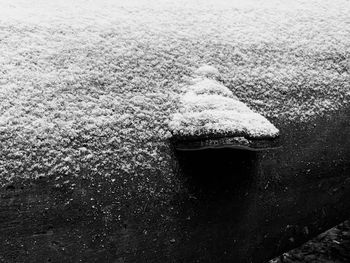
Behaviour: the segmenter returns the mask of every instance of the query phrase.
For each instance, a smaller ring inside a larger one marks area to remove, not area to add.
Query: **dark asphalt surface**
[[[303,262],[311,263],[312,262],[318,262],[322,263],[325,262],[346,263],[350,262],[350,219],[341,224],[323,233],[317,237],[309,241],[300,247],[290,251],[270,261],[269,263],[280,263]]]

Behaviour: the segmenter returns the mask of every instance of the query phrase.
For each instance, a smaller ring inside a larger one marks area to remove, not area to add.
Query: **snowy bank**
[[[220,70],[220,80],[227,89],[220,86],[210,89],[211,94],[227,97],[228,89],[250,108],[274,122],[307,122],[341,108],[350,101],[350,39],[349,24],[350,2],[345,0],[249,1],[163,1],[158,0],[120,1],[86,1],[2,0],[0,6],[0,177],[4,182],[15,177],[34,178],[40,176],[103,176],[111,180],[119,177],[122,182],[138,178],[137,187],[153,194],[153,186],[145,182],[158,174],[173,188],[174,178],[171,168],[172,156],[167,140],[170,136],[167,123],[171,115],[179,111],[181,87],[199,65],[211,63]],[[208,94],[207,87],[198,89],[192,86],[196,94]],[[197,74],[216,74],[215,70],[205,68]]]

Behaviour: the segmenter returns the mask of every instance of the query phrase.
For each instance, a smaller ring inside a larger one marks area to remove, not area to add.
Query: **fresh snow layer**
[[[220,95],[226,97],[235,98],[237,99],[229,89],[216,81],[211,79],[205,78],[195,78],[188,81],[190,85],[186,86],[183,91],[188,91],[190,95],[192,92],[196,95],[202,95],[200,94],[209,95],[207,94],[216,95]]]
[[[163,0],[131,1],[103,0],[96,1],[84,0],[1,0],[0,8],[0,178],[4,180],[20,177],[75,175],[93,177],[99,175],[120,180],[120,184],[133,180],[136,189],[142,189],[146,193],[154,193],[159,185],[152,185],[151,177],[157,176],[165,184],[173,185],[175,178],[171,170],[172,154],[166,139],[170,137],[167,122],[171,115],[179,111],[179,94],[194,70],[204,64],[216,67],[220,72],[219,80],[243,102],[260,114],[273,121],[302,122],[341,108],[350,101],[350,0],[309,0],[283,1],[185,0],[171,1]],[[212,95],[222,95],[228,91],[218,87]],[[197,94],[208,94],[203,90]]]
[[[175,114],[171,123],[171,126],[175,135],[186,136],[226,135],[240,136],[245,135],[251,138],[272,138],[278,136],[278,130],[261,115],[250,111],[251,112],[238,113],[231,110],[204,110],[206,111],[194,112],[188,112],[184,114]]]
[[[194,72],[194,74],[200,76],[205,77],[209,77],[214,76],[212,77],[218,76],[220,75],[218,69],[210,65],[205,65],[207,64],[203,65]]]
[[[225,90],[226,88],[213,80],[204,79],[187,88],[188,91],[180,98],[180,112],[173,115],[171,120],[169,126],[173,135],[179,137],[206,137],[211,135],[222,136],[240,136],[244,135],[250,138],[273,138],[277,136],[279,132],[277,128],[261,115],[252,111],[247,105],[232,97],[232,92],[228,91],[227,98],[225,93],[219,94],[212,94],[210,87],[212,87],[214,91],[219,90]],[[196,94],[196,89],[203,91],[206,90],[208,94]]]

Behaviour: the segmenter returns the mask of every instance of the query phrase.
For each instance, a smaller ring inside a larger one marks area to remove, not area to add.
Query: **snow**
[[[169,125],[172,134],[176,137],[208,137],[214,134],[216,136],[240,136],[244,135],[250,138],[273,138],[279,135],[279,130],[263,116],[254,112],[246,105],[233,96],[232,92],[216,81],[203,78],[205,79],[196,82],[183,90],[186,91],[180,99],[180,103],[179,113],[175,113],[171,118]],[[211,72],[219,73],[217,69],[211,67]],[[193,73],[198,76],[198,69]]]
[[[171,135],[167,124],[170,117],[178,111],[181,104],[180,97],[194,70],[202,65],[211,65],[220,71],[220,75],[206,81],[201,74],[195,82],[207,81],[208,85],[197,84],[202,87],[193,92],[198,95],[220,95],[226,98],[229,90],[241,101],[261,115],[273,121],[303,122],[341,108],[349,103],[350,95],[350,16],[350,2],[345,0],[247,1],[210,0],[206,1],[188,0],[169,1],[163,0],[135,1],[98,0],[53,1],[37,0],[1,0],[0,6],[0,178],[4,182],[16,177],[31,178],[41,176],[73,175],[93,177],[99,175],[109,178],[115,177],[137,181],[137,186],[150,191],[150,184],[143,181],[157,175],[171,186],[175,179],[171,170],[172,154],[167,140]],[[213,83],[218,77],[225,87]],[[217,118],[216,112],[210,118]]]
[[[182,104],[180,109],[185,112],[192,111],[199,111],[215,109],[226,110],[231,110],[239,112],[247,112],[249,109],[245,104],[237,100],[232,98],[214,94],[215,95],[202,94],[198,95],[191,91],[183,95],[180,101]]]
[[[206,77],[211,77],[211,76],[215,77],[220,75],[218,69],[213,66],[205,64],[195,70],[194,74],[199,76]]]
[[[232,111],[222,110],[204,110],[206,111],[190,112],[183,114],[175,114],[170,125],[175,135],[186,136],[207,136],[215,134],[218,135],[234,135],[232,136],[246,135],[250,138],[263,138],[276,137],[278,134],[278,130],[261,115],[254,113],[237,113]]]
[[[205,78],[193,78],[188,81],[188,82],[193,85],[188,85],[184,88],[185,90],[186,91],[191,92],[197,95],[205,94],[220,95],[225,97],[236,98],[233,94],[229,89],[218,82],[214,80]]]

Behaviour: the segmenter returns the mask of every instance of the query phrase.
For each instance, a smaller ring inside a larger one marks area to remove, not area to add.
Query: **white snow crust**
[[[195,70],[194,74],[203,77],[216,77],[220,75],[218,69],[213,66],[205,64]]]
[[[278,129],[263,116],[254,112],[246,105],[233,96],[232,92],[219,83],[213,80],[204,79],[186,88],[187,92],[180,98],[180,112],[173,115],[169,124],[170,130],[174,136],[197,136],[197,137],[214,135],[219,136],[239,136],[244,135],[253,138],[273,138],[279,135]],[[215,94],[218,91],[227,91]],[[198,90],[201,92],[196,92]]]
[[[304,122],[341,108],[348,104],[350,97],[350,1],[342,0],[277,0],[264,1],[214,0],[203,1],[193,0],[127,0],[73,0],[1,0],[0,5],[0,179],[4,182],[16,177],[31,178],[41,176],[57,176],[72,175],[93,177],[120,178],[120,184],[132,180],[136,188],[152,194],[158,186],[151,184],[151,177],[163,178],[163,185],[173,185],[175,178],[171,170],[172,154],[166,139],[170,137],[167,120],[181,108],[180,95],[194,69],[201,65],[212,65],[220,71],[220,80],[226,88],[210,82],[193,92],[206,102],[206,95],[225,96],[225,107],[232,107],[239,102],[226,103],[228,89],[251,109],[273,121]],[[206,119],[209,113],[193,111],[188,117],[188,122],[196,114]],[[210,118],[219,118],[223,113],[212,111]]]

